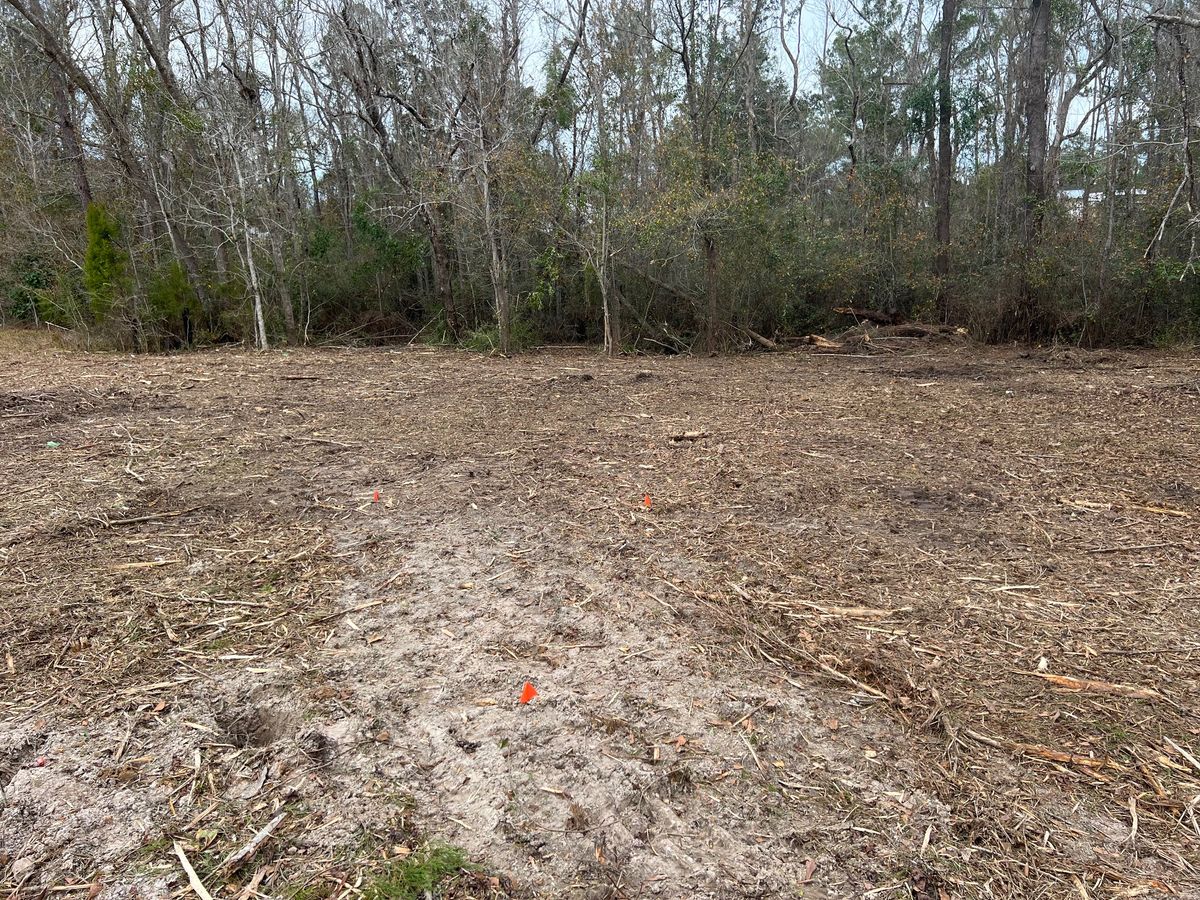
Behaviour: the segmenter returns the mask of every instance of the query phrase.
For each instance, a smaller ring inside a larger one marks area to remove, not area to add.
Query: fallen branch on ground
[[[264,843],[287,816],[287,812],[283,811],[278,814],[265,826],[256,833],[247,844],[227,857],[218,868],[216,872],[225,872],[234,870],[254,856],[260,846]]]
[[[174,841],[174,849],[187,876],[189,884],[194,892],[203,900],[213,900],[212,896],[207,890],[192,866],[181,845],[178,841]]]
[[[744,327],[743,330],[753,341],[766,349],[773,351],[779,349],[779,345],[774,341],[758,333],[747,327]]]
[[[833,312],[840,315],[844,315],[881,325],[894,325],[898,323],[898,317],[895,315],[867,309],[846,306],[833,308]]]
[[[806,343],[815,347],[819,350],[841,351],[845,346],[816,334],[810,334],[804,339]]]
[[[1109,694],[1141,699],[1158,699],[1163,696],[1156,690],[1096,680],[1086,679],[1040,672],[1028,673],[1047,681],[1063,689],[1078,692],[1089,692]]]

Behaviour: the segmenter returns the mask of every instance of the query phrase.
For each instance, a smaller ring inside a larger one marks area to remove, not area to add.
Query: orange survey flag
[[[520,696],[519,703],[522,704],[527,704],[538,695],[538,692],[531,682],[526,681],[524,685]]]

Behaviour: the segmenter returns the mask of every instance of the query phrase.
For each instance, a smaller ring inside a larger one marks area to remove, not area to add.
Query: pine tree
[[[121,230],[119,221],[100,203],[89,203],[86,214],[87,244],[83,266],[84,285],[89,295],[92,312],[97,321],[103,321],[127,293],[127,276],[128,256],[121,243]]]

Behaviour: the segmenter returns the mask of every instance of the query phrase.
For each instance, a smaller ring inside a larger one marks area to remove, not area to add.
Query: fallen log
[[[859,320],[868,321],[880,325],[897,325],[898,317],[894,314],[885,313],[873,310],[846,306],[834,308],[832,312],[842,315],[847,315]]]
[[[806,343],[815,347],[819,350],[839,351],[845,348],[842,344],[835,342],[816,334],[810,334],[804,339]]]
[[[941,334],[953,333],[953,329],[946,326],[928,326],[911,323],[884,326],[877,329],[875,333],[877,337],[929,337]]]
[[[746,334],[756,343],[768,350],[777,350],[779,346],[776,342],[758,333],[747,327],[742,327]]]

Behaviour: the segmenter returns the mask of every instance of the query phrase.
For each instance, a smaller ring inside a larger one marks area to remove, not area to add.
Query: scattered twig
[[[357,605],[353,607],[335,611],[311,620],[306,625],[313,626],[325,623],[341,616],[357,612],[383,604],[385,601],[382,599],[376,599]]]
[[[193,507],[185,510],[166,512],[115,520],[101,519],[100,522],[103,527],[109,528],[155,521],[184,516],[202,507]]]
[[[1128,804],[1131,820],[1131,829],[1129,834],[1125,840],[1131,847],[1135,845],[1137,837],[1139,824],[1137,805],[1137,798],[1135,794],[1130,794],[1128,800]]]
[[[280,812],[261,829],[241,848],[228,856],[217,868],[217,872],[221,873],[233,871],[253,857],[263,843],[267,840],[287,816],[286,810]]]
[[[195,871],[179,841],[174,841],[174,850],[187,876],[189,884],[194,892],[203,900],[213,900],[212,896],[205,887]]]
[[[1164,737],[1164,740],[1191,764],[1199,774],[1200,772],[1200,761],[1186,749],[1169,737]]]
[[[1066,690],[1081,692],[1090,692],[1116,695],[1139,699],[1158,699],[1163,696],[1157,690],[1095,680],[1084,679],[1042,672],[1029,672],[1025,674],[1040,678]]]
[[[996,739],[964,727],[960,732],[976,741],[998,749],[1005,749],[1049,761],[1069,764],[1091,769],[1110,767],[1120,768],[1111,759],[1084,756],[1028,743]]]

